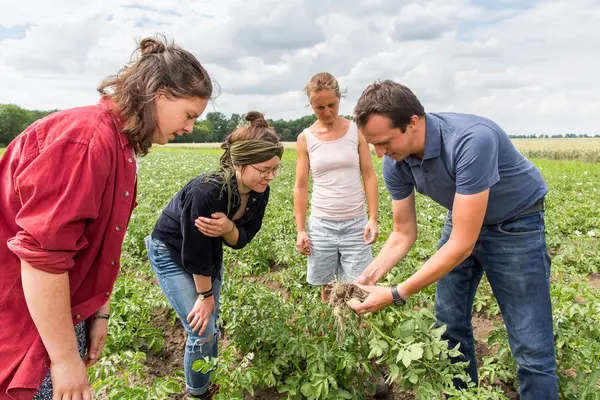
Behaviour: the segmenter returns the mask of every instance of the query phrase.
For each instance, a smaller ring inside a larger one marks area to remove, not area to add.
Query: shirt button
[[[127,191],[125,191],[124,194],[125,197],[129,196],[129,192]]]
[[[116,231],[120,231],[121,229],[121,227],[120,226],[116,226],[115,230],[116,228]]]
[[[130,157],[128,160],[129,163],[133,163],[134,161],[134,159]]]
[[[107,291],[105,294],[105,297],[109,297],[110,295],[109,291],[108,293]]]
[[[77,314],[72,317],[77,320],[80,319],[81,315],[80,317],[80,314]]]
[[[256,198],[253,198],[252,201],[255,202],[256,202]]]
[[[117,265],[117,261],[113,260],[111,262],[112,265]]]
[[[244,210],[249,211],[249,207],[245,207],[247,208]]]

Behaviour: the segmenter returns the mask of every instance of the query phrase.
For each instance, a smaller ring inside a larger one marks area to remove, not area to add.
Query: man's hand
[[[358,314],[364,314],[370,312],[374,312],[393,304],[393,299],[391,290],[389,287],[385,287],[370,285],[364,285],[357,283],[354,284],[364,291],[369,292],[368,296],[362,303],[355,299],[348,301],[346,304]]]
[[[352,284],[359,286],[360,285],[371,286],[376,284],[376,282],[373,278],[368,276],[364,274],[360,274],[359,276],[355,278],[352,282]]]
[[[100,319],[96,318],[87,325],[88,333],[87,348],[87,352],[84,358],[84,362],[87,368],[89,368],[95,364],[99,359],[106,341],[108,328],[108,320],[102,318]]]

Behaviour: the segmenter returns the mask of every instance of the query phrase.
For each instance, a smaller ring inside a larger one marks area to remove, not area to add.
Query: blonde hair
[[[152,144],[151,137],[157,126],[157,119],[154,99],[157,94],[162,93],[177,99],[184,98],[192,98],[211,99],[213,94],[213,84],[209,75],[199,61],[189,52],[169,41],[163,35],[159,35],[155,38],[145,38],[140,41],[138,46],[132,55],[130,63],[125,66],[115,75],[105,78],[97,89],[103,97],[109,98],[115,102],[117,111],[126,122],[124,133],[133,145],[137,153],[145,156]]]
[[[305,87],[304,90],[310,101],[312,94],[322,91],[333,91],[338,98],[339,99],[346,94],[347,90],[341,90],[338,82],[336,78],[331,74],[327,72],[323,72],[313,75],[308,82]]]

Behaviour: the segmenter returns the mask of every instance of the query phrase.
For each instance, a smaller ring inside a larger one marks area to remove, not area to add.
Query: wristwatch
[[[401,297],[397,289],[397,285],[393,285],[392,287],[391,285],[391,289],[393,300],[394,305],[398,306],[402,306],[405,305],[406,301],[406,300]]]
[[[197,293],[198,297],[197,298],[201,300],[203,300],[212,296],[213,296],[213,292],[211,288],[210,290],[205,292]]]

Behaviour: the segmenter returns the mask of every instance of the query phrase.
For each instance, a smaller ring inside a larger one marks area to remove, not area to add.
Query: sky
[[[128,61],[139,39],[161,33],[196,56],[221,88],[220,94],[207,109],[228,115],[254,110],[263,111],[268,119],[291,119],[312,113],[302,89],[312,74],[325,71],[334,74],[347,93],[340,106],[341,114],[351,114],[354,104],[367,85],[379,79],[392,79],[411,88],[429,112],[460,112],[478,114],[493,119],[510,134],[600,133],[600,0],[421,0],[417,1],[383,0],[170,0],[119,1],[43,0],[0,0],[0,103],[12,103],[30,109],[60,109],[96,103],[99,96],[95,89],[104,77],[115,73]]]

